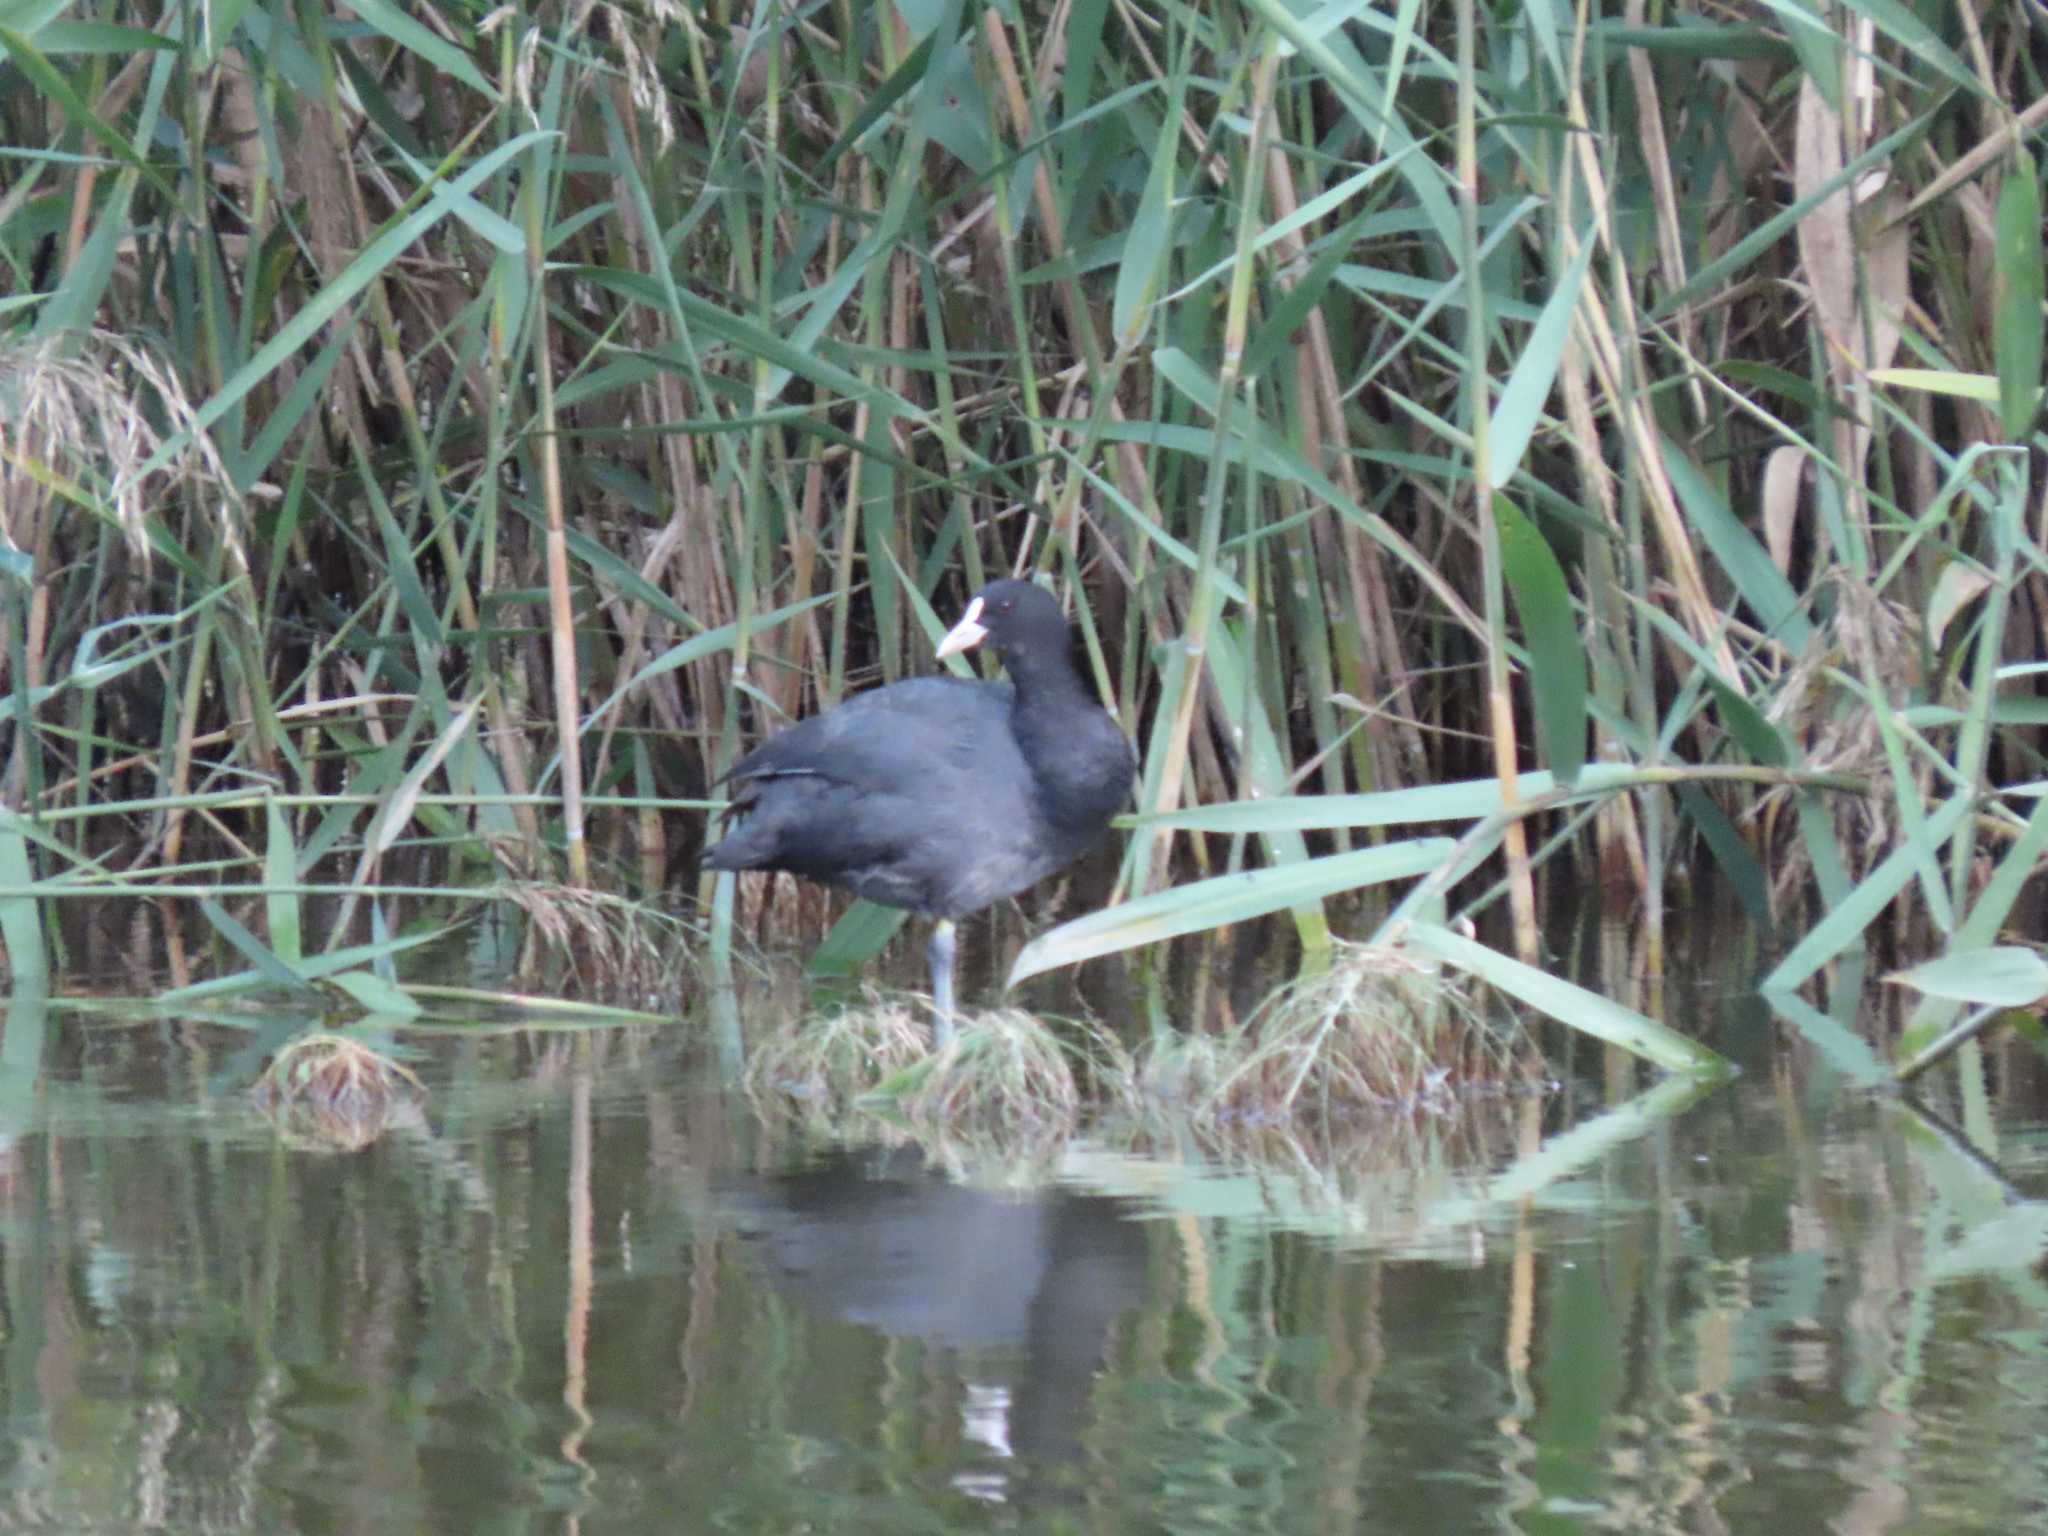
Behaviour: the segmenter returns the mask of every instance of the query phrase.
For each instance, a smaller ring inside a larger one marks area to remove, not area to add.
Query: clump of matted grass
[[[1064,1135],[1078,1123],[1083,1097],[1066,1044],[1033,1015],[1015,1008],[998,1008],[963,1017],[954,1042],[902,1075],[901,1083],[884,1083],[877,1096],[891,1098],[913,1125],[1003,1135]]]
[[[395,1116],[417,1107],[427,1091],[416,1075],[393,1059],[349,1037],[322,1032],[300,1036],[281,1049],[251,1089],[256,1105],[282,1129],[311,1144],[339,1150],[356,1150],[380,1138]]]
[[[743,1090],[765,1116],[794,1114],[827,1122],[840,1120],[858,1100],[924,1058],[929,1048],[929,1027],[916,1011],[900,1001],[871,993],[860,1006],[833,1011],[775,1033],[750,1052],[742,1081]]]
[[[1138,1073],[1138,1096],[1147,1103],[1178,1108],[1211,1123],[1276,1121],[1300,1116],[1447,1107],[1465,1092],[1501,1086],[1516,1071],[1516,1039],[1492,1022],[1460,979],[1399,949],[1343,944],[1326,970],[1282,988],[1239,1029],[1217,1036],[1176,1037],[1153,1042]]]
[[[852,1110],[897,1117],[922,1130],[1003,1139],[1065,1135],[1076,1126],[1090,1091],[1127,1099],[1133,1072],[1129,1057],[1111,1037],[1085,1027],[1057,1033],[1026,1011],[1005,1008],[964,1015],[950,1045],[933,1051],[926,1010],[900,1000],[870,993],[864,1004],[815,1019],[766,1042],[753,1053],[745,1073],[745,1087],[758,1108],[775,1113],[797,1112],[835,1123]]]

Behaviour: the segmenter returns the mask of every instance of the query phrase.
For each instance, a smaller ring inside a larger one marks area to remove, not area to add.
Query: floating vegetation
[[[379,1139],[395,1119],[415,1111],[427,1092],[417,1076],[397,1061],[351,1038],[324,1032],[301,1036],[281,1049],[251,1090],[257,1106],[286,1134],[305,1144],[332,1150],[355,1151]]]
[[[1403,951],[1381,946],[1340,944],[1330,967],[1281,990],[1239,1029],[1219,1036],[1168,1038],[1155,1042],[1139,1070],[1139,1096],[1149,1104],[1188,1110],[1205,1123],[1261,1122],[1367,1111],[1447,1108],[1469,1091],[1498,1088],[1517,1071],[1518,1041],[1479,1007],[1469,981]]]

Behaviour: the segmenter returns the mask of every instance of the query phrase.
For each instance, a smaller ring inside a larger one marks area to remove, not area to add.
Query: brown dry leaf
[[[1772,158],[1775,147],[1770,133],[1759,116],[1755,103],[1764,99],[1770,83],[1772,66],[1766,60],[1756,59],[1740,61],[1723,75],[1727,111],[1727,157],[1715,170],[1709,205],[1721,210],[1709,226],[1705,256],[1710,261],[1717,259],[1747,231],[1751,215],[1744,192]]]
[[[1579,466],[1581,486],[1588,499],[1597,503],[1599,511],[1610,527],[1620,527],[1612,474],[1600,453],[1601,435],[1592,404],[1593,397],[1587,351],[1575,330],[1567,341],[1559,372],[1559,381],[1566,408],[1566,417],[1570,430],[1566,435]],[[1588,284],[1586,302],[1600,302]]]
[[[1876,235],[1866,235],[1864,243],[1865,280],[1874,311],[1870,320],[1872,356],[1866,362],[1873,369],[1889,367],[1896,353],[1903,317],[1910,299],[1909,246],[1909,222],[1902,217],[1907,198],[1889,179],[1882,189],[1860,203],[1859,221],[1866,232],[1874,228]]]
[[[1796,226],[1797,245],[1815,311],[1834,359],[1861,357],[1861,329],[1856,311],[1850,195],[1845,187],[1813,207]],[[1802,201],[1842,170],[1843,160],[1839,118],[1809,76],[1802,84],[1797,113],[1794,196]]]
[[[1984,185],[1975,181],[1957,188],[1951,199],[1967,232],[1965,258],[1968,283],[1967,298],[1975,306],[1967,321],[1981,340],[1976,367],[1989,372],[1996,349],[1995,295],[1997,279],[1993,202],[1997,188],[1987,191]],[[2000,436],[1995,405],[1959,400],[1955,404],[1964,424],[1964,441],[1980,438],[1996,440]]]
[[[1761,510],[1767,548],[1772,562],[1781,575],[1788,574],[1793,535],[1797,521],[1805,456],[1804,449],[1785,444],[1774,450],[1767,459],[1761,490]]]
[[[1969,236],[1966,257],[1970,290],[1976,301],[1975,321],[1989,348],[1995,322],[1993,295],[1996,281],[1995,224],[1992,195],[1981,185],[1973,183],[1958,189],[1954,200]]]
[[[1959,613],[1987,590],[1991,583],[1990,575],[1980,567],[1955,559],[1942,569],[1930,598],[1927,624],[1930,644],[1938,650],[1946,628]]]

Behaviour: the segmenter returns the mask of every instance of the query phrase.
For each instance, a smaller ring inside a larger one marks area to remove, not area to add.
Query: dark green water
[[[1067,1145],[1035,1167],[932,1166],[914,1149],[821,1152],[759,1124],[692,1064],[681,1032],[406,1036],[432,1097],[361,1152],[292,1147],[248,1105],[263,1029],[46,1013],[17,1004],[0,1047],[0,1531],[1151,1532],[2020,1532],[2048,1529],[2048,1072],[2024,1045],[1995,1055],[1973,1142],[1899,1104],[1852,1092],[1800,1047],[1764,1039],[1741,1080],[1694,1095],[1666,1088],[1643,1100],[1593,1067],[1578,1090],[1301,1148],[1271,1139],[1228,1158],[1126,1135]]]

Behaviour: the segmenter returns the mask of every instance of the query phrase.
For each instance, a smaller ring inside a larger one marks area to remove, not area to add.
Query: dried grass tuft
[[[1134,1066],[1127,1052],[1107,1034],[1079,1025],[1056,1031],[1022,1009],[997,1009],[964,1016],[952,1044],[932,1051],[924,1008],[871,993],[866,1004],[813,1020],[762,1045],[751,1057],[744,1081],[751,1100],[768,1115],[797,1114],[839,1129],[849,1114],[894,1118],[934,1144],[971,1147],[978,1158],[1013,1156],[1073,1133],[1090,1099],[1133,1103]]]
[[[197,413],[179,375],[146,346],[108,331],[93,330],[0,349],[0,418],[9,455],[0,455],[0,504],[11,509],[10,529],[19,536],[26,528],[30,513],[60,500],[106,518],[119,528],[136,560],[148,563],[148,514],[176,486],[194,505],[214,510],[216,531],[243,575],[249,568],[231,478],[209,434],[197,429]],[[142,471],[172,434],[186,434],[186,446],[160,469],[143,476]]]
[[[918,1013],[901,1001],[871,993],[863,1006],[836,1011],[776,1033],[752,1052],[742,1081],[745,1092],[765,1118],[796,1116],[837,1124],[857,1101],[925,1057],[929,1040],[929,1028]]]
[[[1083,1101],[1068,1047],[1038,1019],[1023,1010],[1005,1008],[985,1011],[965,1018],[952,1044],[931,1056],[900,1097],[900,1108],[912,1123],[923,1127],[1005,1138],[1068,1134],[1078,1123]]]
[[[1256,1123],[1374,1111],[1447,1108],[1463,1093],[1500,1084],[1516,1068],[1516,1039],[1492,1023],[1463,981],[1399,949],[1342,944],[1328,969],[1279,991],[1242,1029],[1222,1035],[1155,1041],[1138,1070],[1138,1093],[1146,1104],[1183,1109],[1205,1124]]]
[[[356,1151],[380,1138],[397,1117],[415,1110],[427,1091],[416,1075],[397,1061],[349,1037],[315,1032],[295,1039],[280,1050],[250,1091],[259,1109],[296,1142],[329,1150]]]
[[[522,985],[546,981],[569,985],[589,1000],[643,1008],[659,1008],[679,994],[699,930],[683,919],[639,901],[571,885],[540,881],[509,881],[499,891],[529,918],[531,936],[520,964]]]

